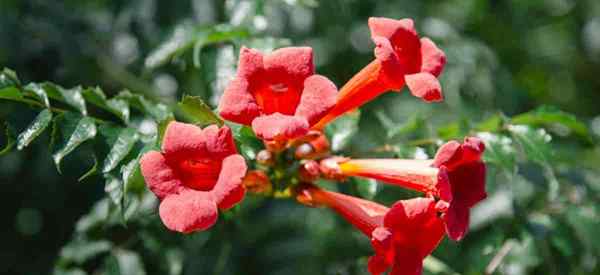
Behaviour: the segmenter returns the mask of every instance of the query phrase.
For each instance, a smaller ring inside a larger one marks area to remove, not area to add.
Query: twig
[[[517,243],[513,240],[509,238],[503,245],[498,252],[492,259],[485,269],[485,273],[486,275],[490,275],[494,273],[497,268],[501,263],[505,257],[515,245]]]

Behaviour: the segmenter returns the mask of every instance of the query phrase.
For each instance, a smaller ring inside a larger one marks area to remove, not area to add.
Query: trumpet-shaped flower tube
[[[309,185],[300,188],[298,196],[299,201],[311,205],[331,208],[371,239],[371,243],[376,255],[369,258],[368,267],[370,273],[374,275],[380,274],[391,268],[390,275],[418,275],[422,273],[423,259],[435,249],[444,236],[444,226],[442,221],[439,217],[435,207],[436,203],[433,198],[419,198],[398,201],[390,208],[369,201],[333,192],[326,191],[314,186]]]
[[[305,135],[309,129],[313,125],[330,110],[335,103],[337,91],[336,86],[324,76],[314,74],[312,49],[308,47],[291,47],[278,49],[269,54],[263,54],[256,50],[242,47],[240,54],[237,74],[225,90],[219,104],[220,115],[225,119],[242,124],[251,125],[257,136],[266,141],[285,141]]]
[[[485,185],[485,165],[481,160],[481,156],[485,148],[483,143],[477,138],[467,137],[462,144],[453,140],[440,147],[434,159],[430,160],[375,159],[350,159],[336,158],[337,166],[330,161],[323,161],[329,173],[345,176],[356,176],[377,179],[383,182],[396,185],[418,191],[439,199],[436,205],[437,210],[444,212],[443,216],[448,234],[454,240],[461,240],[467,232],[469,221],[469,209],[482,200],[486,198]]]
[[[311,206],[325,206],[335,211],[360,230],[369,237],[373,230],[383,224],[383,218],[389,209],[382,205],[366,200],[334,192],[327,191],[310,184],[302,184],[297,190],[297,200],[302,203]]]
[[[171,230],[186,233],[210,228],[217,221],[218,209],[226,210],[232,207],[243,199],[245,190],[242,184],[242,179],[246,173],[247,167],[243,157],[237,153],[230,129],[226,127],[219,128],[214,125],[202,129],[194,125],[176,122],[172,122],[167,126],[162,145],[161,152],[151,151],[143,155],[140,161],[142,174],[149,188],[160,199],[159,214],[165,226]]]
[[[360,106],[372,100],[381,94],[389,90],[400,91],[406,84],[413,95],[422,99],[427,102],[441,101],[443,97],[440,84],[437,78],[441,73],[446,62],[445,54],[428,38],[419,38],[411,19],[394,20],[394,19],[371,17],[368,22],[371,33],[371,37],[376,46],[374,51],[375,59],[347,82],[341,89],[338,95],[336,105],[312,128],[320,129],[339,116]]]

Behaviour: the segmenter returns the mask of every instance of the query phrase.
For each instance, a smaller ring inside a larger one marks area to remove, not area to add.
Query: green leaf
[[[126,164],[121,167],[122,181],[123,179],[125,192],[126,195],[132,193],[141,194],[145,189],[145,182],[143,177],[141,173],[140,166],[139,162],[143,155],[148,152],[153,150],[157,150],[155,142],[149,141],[151,142],[147,142],[134,159],[131,160]]]
[[[65,261],[69,263],[74,263],[80,265],[84,264],[87,261],[92,259],[102,253],[109,252],[113,245],[109,241],[103,240],[95,241],[79,239],[75,239],[77,240],[72,241],[62,248],[60,252],[60,260]]]
[[[102,226],[104,224],[105,224],[109,216],[110,203],[109,198],[103,197],[93,205],[91,209],[84,215],[78,220],[75,226],[75,230],[76,234],[84,234]]]
[[[0,89],[2,89],[6,87],[16,86],[20,86],[21,84],[15,72],[7,68],[4,68],[0,74]]]
[[[516,141],[520,144],[527,159],[531,160],[540,164],[546,165],[552,154],[552,149],[550,144],[551,136],[543,129],[534,129],[528,126],[522,125],[509,125],[508,129]]]
[[[476,130],[484,132],[497,132],[501,130],[504,123],[504,120],[502,115],[498,114],[496,114],[477,124],[475,127]]]
[[[47,109],[44,109],[24,131],[20,133],[17,139],[17,149],[21,150],[26,147],[46,129],[52,120],[53,116],[51,111]]]
[[[351,139],[358,131],[358,125],[360,118],[360,110],[356,110],[341,117],[336,120],[328,125],[325,130],[326,134],[330,137],[332,151],[337,152],[342,150],[350,144]]]
[[[200,57],[202,49],[206,46],[212,44],[219,43],[227,41],[232,41],[238,39],[247,37],[247,31],[243,29],[233,27],[226,25],[216,26],[222,29],[222,31],[218,31],[210,32],[205,35],[199,35],[194,44],[193,53],[193,62],[194,66],[198,68],[201,66]]]
[[[235,140],[239,143],[250,144],[261,146],[262,146],[262,142],[256,136],[251,128],[247,126],[238,124],[231,123],[227,123],[227,125],[232,131],[233,136]]]
[[[105,95],[100,88],[96,87],[83,90],[82,94],[85,100],[92,104],[113,114],[123,121],[126,125],[129,121],[130,112],[129,105],[126,100],[121,98],[117,98],[107,99]]]
[[[106,144],[109,149],[109,151],[103,161],[102,168],[102,172],[105,173],[112,171],[129,153],[138,139],[139,137],[137,131],[132,128],[126,128],[116,127],[106,124],[99,127],[100,134],[102,137],[102,141]]]
[[[166,105],[159,103],[154,103],[142,96],[137,94],[133,94],[126,90],[120,92],[117,96],[116,96],[111,99],[117,100],[119,99],[127,101],[134,108],[140,111],[144,114],[148,115],[158,122],[165,121],[173,118],[173,115],[171,111]]]
[[[0,121],[0,132],[5,136],[6,142],[3,148],[0,148],[0,155],[6,154],[7,153],[11,150],[15,143],[15,135],[13,130],[10,126],[6,121]]]
[[[116,265],[109,269],[114,272],[110,272],[107,274],[124,275],[145,275],[146,273],[141,259],[139,255],[132,251],[121,249],[114,249],[112,253],[112,257],[116,260]]]
[[[247,159],[254,159],[256,155],[260,150],[264,149],[264,145],[262,141],[256,137],[253,131],[250,127],[238,124],[230,123],[226,123],[232,131],[234,139],[238,147],[238,151]]]
[[[315,8],[319,6],[319,2],[316,0],[297,0],[293,1],[285,1],[285,3],[291,6],[298,6],[310,8]]]
[[[0,90],[0,99],[5,99],[10,100],[23,102],[24,100],[23,96],[20,91],[20,90],[15,87],[5,87],[1,89]]]
[[[49,98],[62,102],[72,107],[77,110],[83,115],[87,115],[87,111],[84,99],[82,93],[82,89],[80,86],[74,87],[70,89],[66,89],[58,85],[51,83],[48,82],[41,84],[41,88],[45,91]]]
[[[440,125],[437,129],[437,133],[439,137],[443,140],[462,139],[468,132],[470,128],[469,121],[464,119],[460,119],[460,120],[453,122],[446,123],[445,125]],[[422,121],[422,122],[424,126],[424,121]]]
[[[514,138],[520,145],[527,160],[530,160],[541,165],[543,168],[544,175],[548,181],[548,192],[547,196],[549,200],[553,201],[558,198],[560,185],[556,177],[552,166],[549,161],[552,159],[553,151],[550,142],[552,138],[543,128],[534,129],[528,126],[522,125],[508,125],[508,130],[510,131]]]
[[[592,203],[591,205],[575,206],[570,206],[567,211],[566,216],[567,221],[574,230],[576,236],[586,248],[597,254],[600,253],[600,236],[598,233],[598,228],[600,228],[600,219],[598,218],[600,214],[599,208],[597,204]]]
[[[96,174],[98,169],[98,161],[96,156],[94,155],[93,159],[94,163],[92,167],[84,174],[79,178],[78,177],[78,182],[81,182],[91,176]]]
[[[95,123],[93,119],[89,117],[82,116],[78,114],[70,112],[67,112],[57,117],[54,121],[56,134],[56,138],[60,138],[60,145],[57,146],[57,150],[53,154],[53,159],[60,173],[60,164],[63,158],[84,142],[95,137],[97,131]]]
[[[139,160],[142,154],[141,152],[137,158],[133,159],[129,162],[121,167],[122,180],[124,183],[124,188],[125,194],[133,193],[140,194],[144,191],[144,180],[142,176],[139,164]]]
[[[107,194],[113,204],[117,206],[119,210],[122,210],[124,190],[123,189],[123,182],[117,177],[111,174],[104,174],[105,180],[105,185],[104,190]]]
[[[39,99],[46,108],[50,108],[51,107],[48,95],[44,89],[40,84],[35,83],[31,83],[24,87],[26,92],[28,92],[32,94]]]
[[[87,275],[88,273],[83,270],[79,268],[69,268],[55,267],[52,274],[55,275]]]
[[[583,123],[577,120],[577,118],[572,114],[564,112],[554,107],[548,106],[542,106],[533,110],[516,116],[511,119],[511,123],[516,124],[522,124],[534,126],[549,126],[560,125],[571,131],[577,135],[591,142],[591,138],[587,126]]]
[[[185,114],[190,119],[196,124],[203,126],[211,124],[223,125],[223,120],[215,113],[211,109],[200,97],[196,96],[190,96],[186,95],[178,105]]]
[[[175,27],[170,36],[157,47],[156,50],[152,51],[145,60],[145,68],[153,69],[165,64],[178,57],[185,52],[193,47],[198,48],[194,51],[200,51],[201,48],[209,44],[218,43],[244,38],[248,36],[248,31],[242,27],[236,27],[229,25],[223,25],[196,27],[193,23],[185,22]]]
[[[157,141],[159,146],[163,144],[162,143],[168,124],[172,121],[174,121],[174,118],[171,117],[171,118],[166,119],[158,122],[157,127],[158,134],[158,138]]]
[[[378,185],[376,180],[372,179],[360,178],[354,177],[350,179],[352,180],[351,181],[354,185],[359,195],[364,198],[370,200],[374,198],[378,191]]]
[[[481,132],[476,135],[484,141],[486,147],[483,158],[486,163],[493,163],[512,173],[515,171],[516,163],[516,150],[514,147],[513,140],[508,137],[487,132]]]
[[[169,273],[171,275],[182,274],[183,269],[184,265],[185,254],[184,253],[181,249],[170,249],[166,251],[166,253],[165,260],[168,267]]]

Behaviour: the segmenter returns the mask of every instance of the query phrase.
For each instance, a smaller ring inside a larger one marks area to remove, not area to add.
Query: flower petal
[[[387,270],[389,266],[385,261],[384,257],[379,255],[375,255],[368,258],[368,270],[371,274],[372,275],[379,275]]]
[[[422,59],[421,72],[426,72],[431,74],[436,77],[440,75],[446,63],[446,57],[443,51],[438,48],[433,41],[426,37],[421,39],[421,49]]]
[[[213,159],[222,159],[228,156],[233,154],[237,154],[237,149],[234,142],[230,128],[226,126],[219,128],[215,125],[211,125],[203,129],[203,134],[205,139],[206,149],[208,156]]]
[[[295,116],[300,116],[306,118],[310,125],[316,124],[336,103],[337,89],[334,83],[325,77],[320,75],[313,75],[304,80],[304,87],[300,102],[295,112]]]
[[[418,73],[414,74],[405,75],[406,83],[408,87],[413,95],[422,99],[427,102],[435,102],[442,101],[443,97],[442,93],[441,86],[437,78],[433,75],[429,73]]]
[[[416,198],[408,200],[401,200],[395,203],[394,204],[387,213],[384,218],[384,226],[390,228],[395,231],[399,230],[403,232],[412,232],[416,233],[420,231],[420,227],[429,219],[434,208],[435,201],[431,198]]]
[[[179,194],[168,196],[162,201],[159,207],[159,214],[165,226],[171,230],[183,233],[189,233],[200,230],[205,230],[212,226],[216,222],[218,215],[216,203],[206,197],[206,192],[201,192],[188,190]]]
[[[379,227],[372,231],[371,238],[371,243],[373,248],[378,255],[382,255],[387,262],[393,261],[393,257],[393,253],[389,253],[393,248],[393,234],[387,228],[383,227]],[[388,254],[392,257],[391,259],[387,259]]]
[[[485,163],[478,161],[461,165],[449,174],[452,190],[453,200],[449,208],[443,217],[446,225],[446,231],[449,237],[457,241],[462,239],[467,234],[469,223],[469,211],[474,205],[487,197],[485,189],[485,182],[486,172]]]
[[[445,166],[451,171],[455,169],[462,164],[475,161],[479,161],[485,149],[485,145],[479,138],[473,137],[466,137],[464,140],[463,145],[456,141],[450,141],[440,147],[437,152],[434,161],[432,165],[436,167]]]
[[[278,113],[273,113],[273,114],[256,118],[252,123],[252,127],[257,136],[262,139],[267,141],[276,140],[286,140],[302,136],[307,133],[309,128],[308,121],[302,117],[285,115]]]
[[[452,239],[456,241],[460,241],[467,233],[469,225],[469,208],[464,206],[456,203],[450,205],[450,207],[447,212],[443,216],[445,223],[445,227],[447,235]]]
[[[381,36],[391,40],[395,36],[400,32],[403,32],[411,34],[416,37],[417,35],[416,31],[414,27],[414,23],[412,19],[406,19],[396,20],[388,18],[378,17],[370,17],[368,20],[368,25],[372,36]]]
[[[205,146],[204,137],[200,128],[192,124],[183,123],[172,121],[167,126],[163,140],[162,149],[165,157],[168,161],[184,159],[191,155],[201,155],[206,154],[206,150]]]
[[[385,65],[392,68],[391,69],[399,70],[403,69],[399,65],[398,57],[394,51],[393,46],[387,38],[379,36],[374,36],[372,39],[375,44],[374,53],[375,57],[379,60]],[[402,73],[398,72],[399,75],[402,75]]]
[[[451,184],[453,199],[459,204],[470,208],[488,196],[485,189],[486,171],[486,167],[484,163],[480,161],[460,165],[460,167],[449,173],[449,179]]]
[[[432,166],[437,167],[444,165],[449,169],[453,169],[455,165],[453,164],[459,164],[460,158],[462,153],[461,144],[458,142],[453,140],[446,143],[439,148],[436,153]]]
[[[247,170],[247,166],[244,159],[241,155],[236,154],[226,157],[223,161],[222,168],[217,183],[212,191],[215,202],[217,203],[220,209],[227,209],[232,207],[243,199],[245,192],[242,182]]]
[[[181,181],[174,172],[171,167],[168,166],[164,157],[160,152],[155,151],[151,151],[144,154],[140,160],[141,171],[146,183],[151,191],[161,200],[167,196],[173,194],[177,194],[183,185]]]
[[[419,252],[409,248],[401,249],[396,256],[396,260],[389,275],[421,275],[422,273],[424,256],[419,254]]]
[[[400,91],[405,83],[403,76],[406,72],[404,67],[401,64],[399,58],[393,48],[393,46],[387,38],[379,36],[376,36],[371,39],[375,42],[374,55],[381,65],[381,71],[377,77],[385,84],[386,88],[384,91],[389,89],[393,90]]]
[[[485,145],[482,140],[476,137],[465,137],[462,145],[463,151],[463,161],[465,162],[476,161],[480,160],[480,159],[482,155],[485,150]]]
[[[435,194],[440,200],[446,202],[446,203],[450,203],[453,199],[451,186],[450,181],[447,169],[443,166],[439,168],[438,177],[438,181],[437,179],[436,186],[437,194]]]
[[[231,80],[231,81],[226,88],[219,102],[219,113],[224,119],[246,125],[250,125],[253,119],[260,115],[260,108],[251,92],[249,91],[250,87],[247,79],[238,77]]]
[[[257,77],[261,77],[259,75],[264,69],[263,59],[264,59],[263,55],[260,51],[242,46],[239,57],[237,76],[243,79],[252,80]]]
[[[288,85],[296,86],[301,86],[306,78],[314,74],[313,53],[311,47],[284,47],[276,50],[264,57],[264,64],[266,72],[270,78],[273,78]]]
[[[402,75],[412,73],[416,73],[421,71],[421,64],[422,62],[420,41],[412,20],[408,19],[397,20],[386,18],[369,18],[369,27],[371,31],[371,36],[374,42],[378,44],[382,41],[376,37],[381,37],[388,40],[392,50],[394,51],[401,66],[401,70],[394,71],[398,78],[402,79]],[[377,50],[376,52],[376,57],[380,60],[380,56],[377,56]]]

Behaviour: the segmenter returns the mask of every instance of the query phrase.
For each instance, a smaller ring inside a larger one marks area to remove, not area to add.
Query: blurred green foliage
[[[163,124],[152,121],[168,121],[183,95],[199,96],[214,107],[228,80],[234,75],[237,53],[241,44],[265,50],[288,45],[307,45],[313,47],[318,72],[331,78],[339,87],[373,57],[366,20],[369,16],[414,17],[418,31],[436,41],[449,57],[441,80],[446,102],[428,105],[404,93],[387,93],[357,112],[339,119],[327,129],[335,151],[349,156],[421,158],[431,156],[442,141],[475,134],[485,140],[489,198],[473,210],[471,233],[460,243],[445,240],[426,262],[427,274],[600,274],[600,206],[600,149],[596,143],[600,134],[600,113],[596,104],[600,99],[600,2],[594,0],[500,1],[466,0],[430,1],[289,0],[77,1],[5,0],[0,2],[0,66],[16,70],[0,73],[0,98],[22,102],[0,101],[0,150],[0,180],[4,202],[0,212],[7,219],[0,235],[0,272],[11,274],[351,274],[366,274],[366,257],[372,254],[368,239],[327,210],[309,209],[288,201],[249,196],[241,206],[223,214],[212,230],[185,236],[166,231],[156,214],[156,199],[140,184],[135,159],[157,141],[153,138]],[[354,180],[342,185],[323,181],[324,186],[388,204],[415,194],[363,180]],[[235,131],[245,158],[254,157],[256,141],[243,126]],[[175,116],[200,123],[210,118],[209,112],[186,112],[185,108]],[[194,97],[184,97],[183,106],[199,106]],[[62,175],[52,166],[60,164]]]

